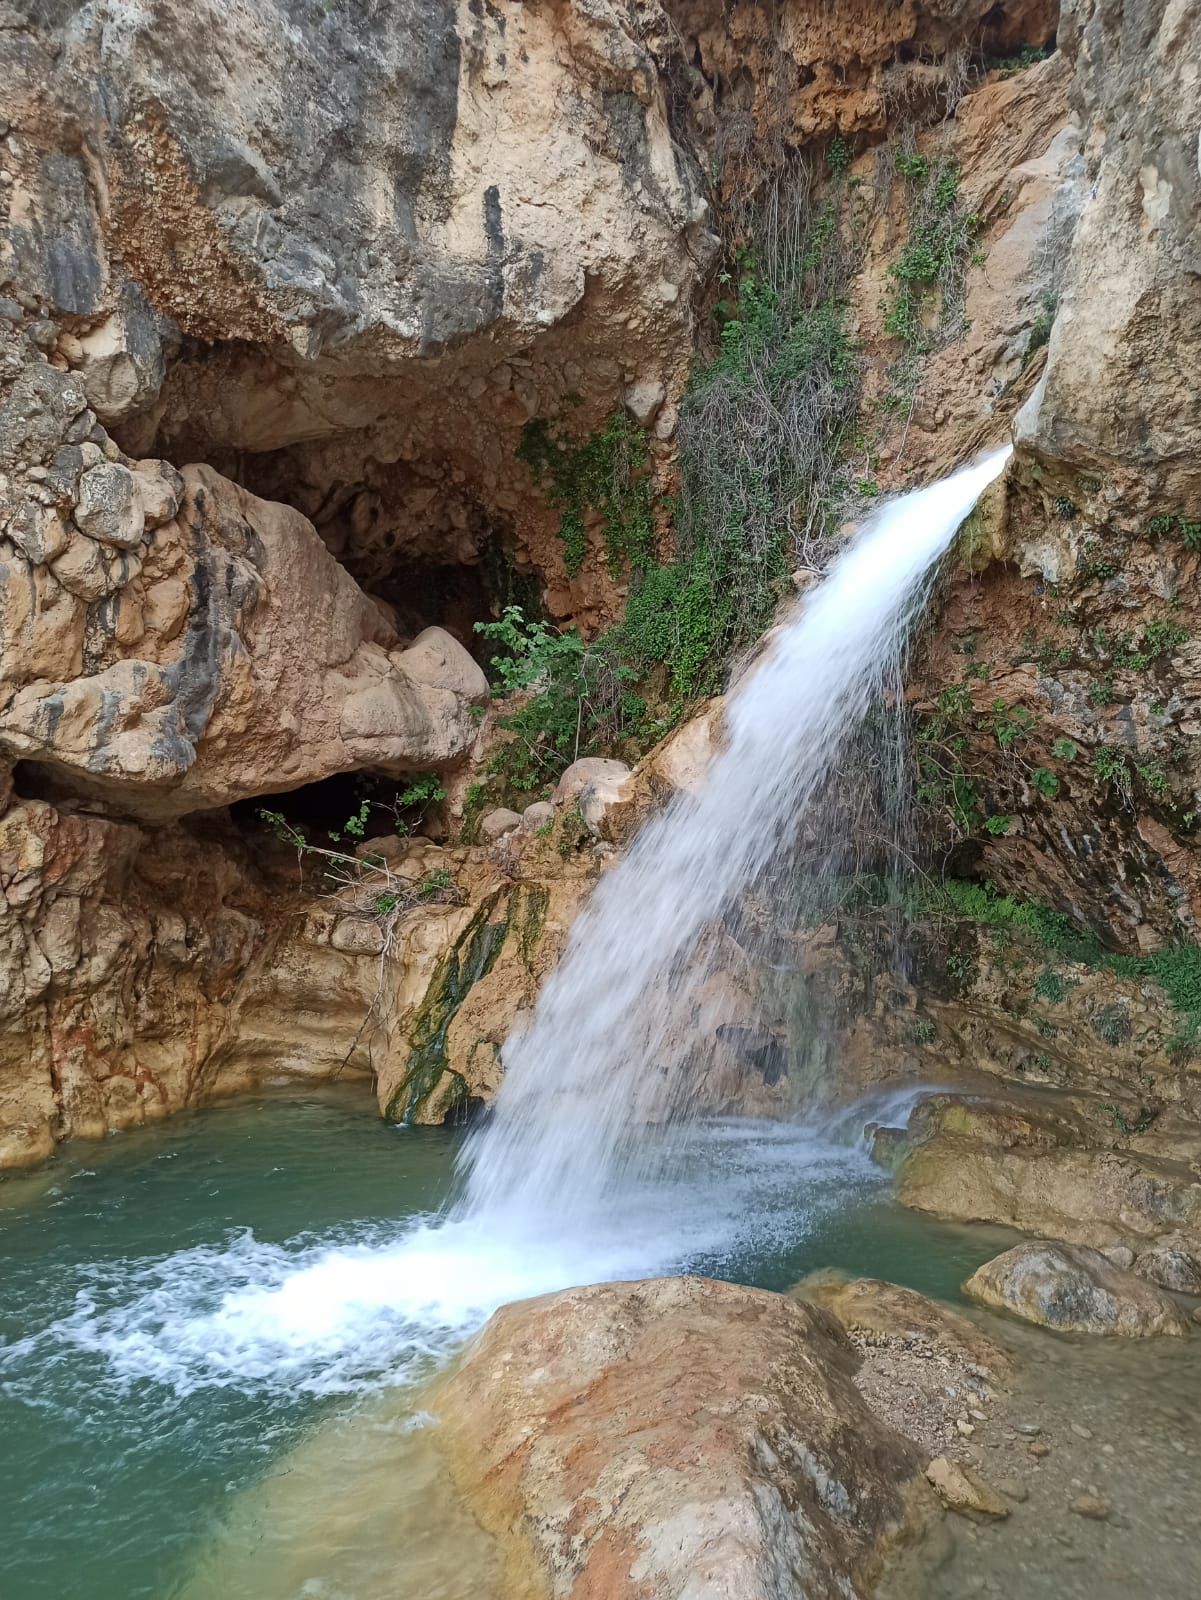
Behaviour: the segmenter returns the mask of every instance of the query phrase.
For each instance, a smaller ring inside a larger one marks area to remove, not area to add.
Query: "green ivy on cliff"
[[[1130,956],[1107,950],[1091,931],[1081,931],[1068,916],[1040,903],[1002,894],[992,884],[950,879],[927,892],[922,906],[925,914],[962,917],[982,926],[1025,935],[1047,953],[1087,967],[1107,969],[1124,978],[1151,980],[1163,990],[1176,1015],[1176,1032],[1166,1043],[1177,1052],[1191,1053],[1201,1045],[1201,946],[1194,944],[1172,945],[1146,956]],[[1036,981],[1035,991],[1039,998],[1055,1001],[1063,999],[1067,986],[1061,977],[1048,968]]]
[[[529,467],[537,483],[548,482],[551,503],[560,511],[559,536],[563,546],[565,565],[570,576],[579,572],[587,553],[587,518],[593,512],[599,518],[611,576],[643,569],[651,562],[654,552],[653,486],[649,473],[649,452],[645,432],[623,412],[618,412],[600,429],[578,442],[556,438],[544,420],[534,420],[526,424],[516,455]]]
[[[901,391],[915,386],[921,359],[963,329],[966,269],[975,252],[981,217],[961,205],[958,191],[959,175],[956,163],[947,157],[932,160],[903,147],[895,153],[894,164],[905,183],[910,207],[905,249],[890,269],[893,290],[885,307],[885,330],[903,342],[904,350],[893,371],[894,382]]]

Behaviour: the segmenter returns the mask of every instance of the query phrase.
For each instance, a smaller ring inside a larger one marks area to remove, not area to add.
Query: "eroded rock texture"
[[[505,1029],[532,1000],[588,883],[653,802],[696,778],[714,741],[711,716],[624,778],[525,812],[496,807],[470,846],[466,797],[495,733],[471,632],[523,583],[550,614],[591,630],[612,619],[624,599],[593,519],[581,569],[567,573],[555,506],[515,451],[532,420],[580,439],[624,406],[649,435],[648,473],[670,487],[677,405],[723,241],[744,244],[757,181],[799,150],[821,186],[842,182],[855,271],[847,289],[865,400],[845,474],[885,490],[925,481],[1019,423],[1013,471],[974,520],[916,657],[911,696],[920,748],[936,758],[925,821],[954,870],[1052,904],[1110,948],[1145,955],[1195,933],[1201,897],[1192,839],[1196,815],[1195,408],[1189,405],[1198,177],[1189,132],[1196,21],[1187,8],[1085,3],[849,5],[654,3],[270,4],[194,9],[154,6],[14,9],[0,47],[10,93],[0,160],[7,228],[0,264],[0,563],[3,567],[0,754],[14,770],[14,861],[27,862],[29,830],[74,842],[70,871],[22,865],[11,880],[10,1121],[70,1133],[149,1115],[156,1031],[142,1020],[136,971],[167,959],[143,930],[101,962],[65,956],[57,929],[80,915],[81,949],[110,947],[133,890],[115,863],[179,857],[254,923],[231,978],[204,978],[204,1025],[167,1106],[285,1071],[372,1071],[384,1111],[435,1120],[495,1091]],[[1198,1080],[1155,983],[1067,963],[1033,1009],[1015,968],[932,934],[911,977],[866,982],[837,927],[792,952],[837,1016],[796,1074],[803,1092],[841,1060],[848,1084],[968,1063],[989,1073],[1005,1120],[1014,1083],[1056,1089],[1090,1153],[1167,1161],[1188,1188]],[[381,893],[347,903],[208,813],[345,774],[436,772],[451,792],[433,828],[448,850],[389,841]],[[724,929],[728,971],[707,1004],[716,1104],[782,1107],[795,1014]],[[957,205],[974,218],[956,317],[926,305],[923,360],[897,390],[898,337],[887,316],[919,203],[896,150],[954,174]],[[20,1109],[19,1041],[66,1038],[55,1018],[100,1003],[80,1063],[129,1048],[144,1086],[124,1110],[107,1067],[69,1091],[58,1045],[36,1044],[36,1103]],[[145,917],[183,916],[189,953],[204,948],[205,898],[142,889]],[[1021,1184],[990,1210],[1031,1219]],[[1098,1209],[1064,1179],[1081,1233]]]
[[[7,1111],[17,1152],[44,1152],[48,1133],[93,1132],[206,1097],[204,1075],[245,1082],[284,1069],[337,1071],[348,1051],[372,1062],[390,1104],[412,1073],[361,1047],[380,1023],[380,929],[317,903],[285,872],[265,891],[246,852],[164,824],[343,773],[451,773],[473,748],[487,685],[468,649],[473,621],[492,612],[496,563],[537,580],[558,614],[611,614],[616,597],[603,561],[568,582],[550,510],[514,454],[526,421],[566,414],[585,431],[629,399],[647,424],[682,378],[692,343],[693,287],[714,255],[697,168],[668,130],[659,7],[395,3],[347,8],[300,5],[9,8],[0,53],[6,88],[0,174],[7,227],[0,250],[1,760],[19,768],[13,813],[5,1009],[14,1042]],[[427,982],[479,914],[489,928],[503,921],[510,888],[490,882],[467,907],[430,912],[389,947],[389,1005],[418,1031]],[[134,974],[170,970],[153,927],[174,917],[205,996],[179,1072],[156,1060],[165,1029],[150,1024]],[[219,981],[207,967],[206,894],[152,893],[120,865],[175,859],[176,881],[211,880],[253,907],[241,954]],[[495,1078],[495,1047],[530,978],[471,1039],[492,1052],[472,1088]],[[70,1072],[63,1066],[61,1014],[90,1007]],[[132,1052],[130,1105],[119,1104],[112,1052]],[[299,1002],[307,1038],[288,1040],[288,1010]],[[17,1068],[18,1039],[33,1040],[30,1071]],[[441,1075],[427,1059],[422,1080],[424,1100]]]
[[[13,35],[12,277],[58,329],[52,336],[97,413],[131,451],[209,462],[309,515],[351,569],[403,603],[415,568],[471,569],[502,534],[515,560],[549,579],[559,612],[585,610],[609,593],[601,566],[570,592],[545,506],[528,505],[529,476],[513,455],[524,422],[566,415],[585,430],[631,394],[647,422],[685,370],[691,341],[693,283],[712,255],[698,173],[670,136],[658,70],[665,22],[658,6],[390,2],[364,9],[260,0],[248,7],[94,9]]]
[[[458,1370],[433,1398],[457,1480],[484,1526],[502,1540],[510,1583],[532,1582],[535,1593],[655,1600],[687,1595],[763,1600],[800,1592],[816,1598],[864,1595],[884,1553],[916,1529],[928,1504],[918,1448],[878,1421],[853,1384],[858,1359],[837,1322],[809,1304],[706,1279],[684,1278],[574,1289],[500,1310]]]

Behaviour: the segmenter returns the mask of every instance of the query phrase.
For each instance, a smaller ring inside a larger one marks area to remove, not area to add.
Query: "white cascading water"
[[[198,1247],[161,1259],[125,1263],[116,1296],[106,1267],[100,1287],[81,1291],[74,1311],[7,1353],[37,1366],[67,1346],[100,1355],[118,1383],[159,1381],[182,1393],[211,1385],[343,1393],[403,1379],[442,1357],[502,1303],[575,1284],[715,1266],[793,1247],[827,1210],[879,1191],[883,1179],[863,1153],[817,1127],[700,1116],[688,1024],[703,1017],[706,931],[738,904],[788,837],[829,827],[820,792],[883,687],[895,684],[914,617],[926,599],[939,556],[1010,453],[1000,449],[934,486],[887,502],[868,520],[730,694],[725,743],[696,795],[680,796],[642,830],[625,859],[603,878],[543,993],[530,1026],[505,1046],[506,1076],[493,1113],[465,1147],[463,1196],[448,1214],[414,1220],[400,1232],[367,1223],[352,1237],[267,1243],[244,1231],[222,1247]],[[863,1112],[891,1125],[904,1122],[915,1095],[907,1093]]]
[[[622,1188],[646,1183],[648,1162],[664,1161],[672,1141],[646,1131],[688,1112],[688,1041],[679,1038],[679,1018],[696,1014],[708,968],[695,954],[706,929],[759,876],[787,831],[793,833],[904,655],[915,614],[924,603],[937,559],[1011,452],[1003,448],[931,487],[887,502],[868,520],[731,695],[726,718],[725,747],[712,761],[699,793],[681,794],[641,830],[623,861],[603,879],[574,928],[566,952],[542,993],[531,1026],[504,1047],[506,1075],[489,1124],[468,1143],[465,1212],[521,1229],[523,1218],[554,1218],[556,1230],[588,1234]]]

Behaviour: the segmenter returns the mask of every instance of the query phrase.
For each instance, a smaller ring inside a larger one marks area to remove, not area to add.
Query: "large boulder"
[[[865,1595],[882,1554],[913,1528],[932,1502],[921,1475],[923,1459],[910,1443],[877,1422],[854,1387],[855,1356],[836,1324],[818,1309],[760,1291],[695,1277],[579,1288],[505,1308],[496,1313],[457,1371],[433,1396],[455,1473],[484,1526],[503,1542],[510,1581],[531,1580],[555,1600],[675,1600],[778,1600],[801,1593],[809,1600],[845,1600]]]
[[[1045,1241],[1017,1246],[981,1266],[964,1284],[964,1292],[983,1304],[1011,1312],[1031,1322],[1061,1331],[1140,1337],[1161,1334],[1181,1336],[1188,1332],[1187,1319],[1170,1296],[1134,1274],[1119,1267],[1098,1251],[1058,1241]]]
[[[9,554],[0,566],[0,757],[38,764],[66,788],[107,799],[127,815],[160,820],[364,768],[399,774],[448,766],[467,753],[478,732],[472,710],[489,696],[485,675],[461,644],[441,628],[428,628],[406,647],[299,511],[255,497],[206,466],[175,473],[160,462],[137,462],[135,472],[90,439],[68,442],[91,418],[71,380],[46,367],[35,385],[25,373],[0,396],[0,465],[18,468],[0,493],[0,526],[10,530]],[[66,529],[57,557],[46,546],[47,523]],[[35,450],[46,464],[31,471],[28,457]]]

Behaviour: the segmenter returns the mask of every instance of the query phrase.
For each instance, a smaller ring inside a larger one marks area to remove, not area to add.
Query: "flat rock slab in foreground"
[[[434,1399],[456,1476],[481,1521],[505,1546],[508,1593],[567,1600],[849,1600],[862,1594],[887,1550],[916,1532],[935,1502],[921,1476],[925,1457],[872,1415],[852,1380],[858,1358],[838,1325],[818,1308],[777,1295],[697,1277],[583,1287],[501,1309]]]
[[[1141,1337],[1158,1334],[1183,1335],[1189,1332],[1186,1317],[1169,1295],[1137,1275],[1118,1267],[1099,1251],[1058,1241],[1045,1241],[1020,1245],[984,1264],[964,1283],[964,1292],[981,1303],[1009,1311],[1039,1325],[1063,1331]]]

